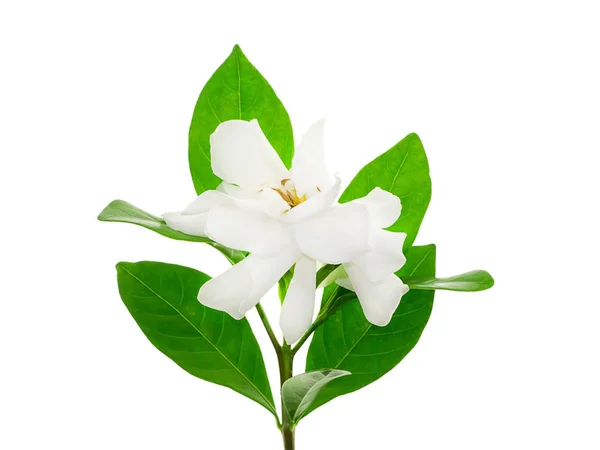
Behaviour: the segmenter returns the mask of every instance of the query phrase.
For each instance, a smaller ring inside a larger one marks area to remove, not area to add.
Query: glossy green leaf
[[[348,290],[334,283],[331,283],[324,288],[322,298],[321,307],[317,319],[325,319],[331,315],[335,310],[341,307],[345,304],[356,299],[356,295],[355,292]]]
[[[312,410],[338,396],[355,391],[375,381],[397,365],[417,343],[429,319],[433,305],[434,291],[413,290],[408,292],[403,298],[390,323],[385,327],[377,327],[367,321],[356,297],[336,310],[315,332],[307,355],[306,370],[338,369],[351,372],[353,376],[336,380],[326,386],[309,409]],[[398,274],[400,276],[415,276],[426,277],[435,275],[435,245],[412,247],[407,254],[407,262]],[[341,288],[337,291],[342,295],[349,293]],[[333,284],[330,289],[335,289]]]
[[[281,304],[283,304],[286,295],[290,284],[293,277],[295,265],[291,267],[278,282],[278,294]]]
[[[412,289],[427,290],[445,290],[469,292],[480,291],[488,289],[494,285],[494,281],[492,277],[488,272],[481,270],[477,270],[446,278],[426,277],[404,277],[402,281]]]
[[[317,271],[316,281],[317,287],[325,287],[335,282],[336,279],[347,275],[343,266],[341,265],[330,264],[326,264]]]
[[[340,203],[344,203],[365,196],[376,187],[391,192],[400,198],[402,203],[402,212],[400,218],[388,229],[397,232],[405,232],[407,236],[404,246],[405,251],[412,246],[428,206],[431,196],[431,183],[427,158],[422,144],[417,134],[410,134],[396,145],[361,169],[341,196]]]
[[[221,122],[235,119],[250,120],[257,119],[264,133],[287,167],[291,166],[294,149],[292,128],[288,114],[272,88],[266,80],[249,61],[236,44],[230,55],[207,82],[200,95],[194,110],[189,132],[189,163],[194,186],[198,194],[216,188],[221,180],[211,171],[209,138]]]
[[[335,379],[349,375],[352,373],[341,370],[323,370],[304,373],[296,376],[284,382],[282,389],[282,397],[283,403],[292,421],[297,424],[301,418],[305,416],[320,391],[329,383]]]
[[[217,243],[208,238],[189,235],[169,228],[165,221],[138,208],[133,205],[122,200],[114,200],[98,215],[98,220],[109,222],[117,222],[134,224],[145,228],[172,239],[179,240],[205,243],[212,246],[223,254],[228,260],[234,264],[242,260],[245,256],[242,252],[228,248]]]
[[[201,305],[197,299],[199,289],[210,277],[191,268],[157,262],[121,263],[117,265],[118,284],[121,297],[127,308],[150,342],[178,365],[191,374],[204,380],[228,387],[257,402],[276,415],[274,404],[260,348],[246,319],[237,321],[225,313]]]

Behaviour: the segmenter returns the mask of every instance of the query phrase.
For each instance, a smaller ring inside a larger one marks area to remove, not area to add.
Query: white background
[[[274,87],[290,113],[297,138],[315,119],[328,118],[328,157],[347,182],[364,165],[410,132],[419,132],[429,156],[434,196],[417,242],[438,244],[438,274],[449,275],[477,268],[488,269],[497,279],[493,290],[472,294],[438,292],[432,318],[418,346],[393,372],[360,392],[339,398],[305,419],[298,429],[298,449],[600,449],[600,371],[598,360],[600,340],[598,173],[600,142],[600,16],[594,1],[412,2],[295,2],[261,2],[3,1],[0,7],[0,177],[2,203],[0,329],[0,449],[279,449],[281,441],[268,411],[230,390],[206,383],[183,372],[149,344],[118,298],[114,266],[117,261],[157,260],[182,264],[218,275],[227,265],[211,248],[169,240],[137,227],[96,222],[95,217],[110,200],[120,197],[156,214],[182,208],[195,197],[187,166],[187,128],[199,90],[237,42]],[[263,333],[257,329],[272,376],[276,379],[275,361]],[[275,296],[264,301],[275,314]]]

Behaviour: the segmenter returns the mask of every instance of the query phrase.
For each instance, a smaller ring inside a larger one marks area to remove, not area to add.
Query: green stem
[[[280,371],[280,385],[283,386],[284,382],[291,378],[293,375],[293,359],[294,355],[290,346],[284,341],[280,354],[278,354],[279,367]],[[294,425],[291,420],[282,399],[282,419],[281,430],[284,446],[284,450],[295,450],[295,438]]]
[[[293,357],[297,353],[300,348],[317,328],[324,322],[327,317],[325,316],[318,316],[307,331],[304,334],[296,344],[291,351]]]
[[[292,350],[292,356],[295,355],[300,348],[312,334],[331,314],[333,312],[330,308],[331,304],[335,298],[337,294],[339,288],[336,287],[331,293],[329,297],[325,302],[323,308],[309,328],[298,341],[295,345]]]
[[[296,344],[293,348],[284,340],[283,345],[280,344],[269,322],[265,312],[259,302],[256,307],[258,313],[276,352],[278,360],[280,375],[280,391],[286,381],[293,377],[293,360],[295,355],[300,348],[310,336],[331,314],[334,310],[336,306],[332,306],[338,291],[337,287],[331,293],[322,310],[313,323]],[[295,425],[292,421],[282,400],[281,408],[282,412],[281,423],[277,423],[281,431],[284,445],[284,450],[295,450]]]
[[[259,302],[256,306],[257,311],[270,339],[277,354],[278,358],[280,358],[282,348],[272,328],[264,310],[261,304]]]

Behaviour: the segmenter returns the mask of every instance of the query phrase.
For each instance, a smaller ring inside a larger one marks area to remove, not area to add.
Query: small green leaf
[[[341,306],[315,331],[307,356],[306,371],[330,369],[350,371],[354,376],[341,379],[324,387],[308,410],[311,411],[334,398],[357,390],[375,381],[397,365],[417,343],[428,321],[433,305],[434,291],[410,290],[402,299],[389,324],[385,327],[377,327],[368,322],[356,297]],[[398,274],[402,277],[416,276],[421,277],[431,277],[435,275],[435,245],[412,247],[407,253],[407,262]],[[337,298],[351,295],[345,289],[332,285],[324,290]],[[323,303],[333,301],[324,296]]]
[[[427,158],[422,144],[417,134],[409,134],[396,145],[361,169],[341,196],[340,203],[348,202],[355,199],[364,197],[376,187],[392,193],[400,198],[402,203],[402,212],[400,218],[388,230],[396,232],[405,232],[407,236],[403,247],[405,251],[412,246],[427,209],[431,196],[431,183]]]
[[[146,336],[154,346],[190,374],[207,381],[228,387],[255,401],[277,416],[260,348],[246,319],[238,321],[227,314],[201,305],[197,299],[199,289],[210,277],[191,268],[156,262],[146,262],[132,263],[122,262],[117,265],[119,291],[122,299],[131,314]]]
[[[322,370],[318,371],[309,372],[299,375],[287,380],[282,387],[282,397],[283,403],[292,421],[296,424],[307,414],[309,409],[319,392],[329,383],[335,379],[352,374],[350,372],[342,370]]]
[[[325,287],[335,282],[339,278],[348,277],[344,267],[341,265],[328,264],[320,268],[317,274],[317,287]]]
[[[329,284],[329,282],[325,283],[326,279],[327,281],[332,272],[334,272],[341,265],[330,264],[326,264],[320,268],[317,272],[316,279],[316,283],[317,287],[324,287]]]
[[[469,292],[482,291],[490,288],[494,285],[494,281],[491,275],[487,271],[477,270],[446,278],[424,277],[403,277],[402,281],[412,289],[427,290],[445,290]]]
[[[236,45],[230,55],[211,77],[203,88],[194,110],[189,132],[189,166],[197,194],[216,188],[221,180],[212,173],[209,138],[221,122],[237,119],[248,121],[256,118],[265,135],[286,166],[290,168],[294,150],[293,133],[288,113],[270,85]]]
[[[156,232],[171,239],[205,243],[212,246],[223,254],[233,265],[245,258],[242,252],[228,248],[217,243],[208,238],[189,235],[169,228],[165,221],[138,208],[133,205],[122,200],[114,200],[98,215],[98,220],[109,222],[118,222],[134,224]]]
[[[281,304],[283,304],[286,295],[294,273],[294,266],[291,267],[278,282],[278,294]]]

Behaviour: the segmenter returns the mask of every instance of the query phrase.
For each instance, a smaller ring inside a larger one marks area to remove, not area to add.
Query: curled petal
[[[224,181],[216,188],[216,190],[236,199],[245,200],[255,200],[257,195],[257,191],[251,191],[232,184]]]
[[[253,264],[252,255],[251,255],[220,275],[203,284],[198,294],[198,299],[200,303],[208,307],[229,313],[234,319],[239,320],[245,316],[240,311],[240,306],[245,296],[252,291],[252,281],[251,268],[248,267]]]
[[[225,205],[229,205],[233,203],[232,199],[223,193],[215,191],[206,191],[198,197],[180,213],[178,212],[171,212],[161,215],[169,227],[177,231],[196,236],[207,237],[205,229],[207,220],[207,214],[210,208]]]
[[[379,229],[372,232],[370,239],[371,251],[360,256],[353,262],[360,267],[367,278],[372,282],[376,282],[397,271],[405,264],[406,259],[403,253],[403,247],[406,236],[406,233],[397,233]]]
[[[354,291],[354,288],[348,277],[342,277],[335,280],[335,283],[344,288],[348,290]]]
[[[348,203],[334,207],[320,214],[315,215],[304,221],[292,225],[293,234],[297,244],[306,255],[318,261],[331,264],[338,264],[352,261],[369,250],[369,221],[366,205]]]
[[[203,305],[226,312],[236,319],[240,319],[259,302],[262,297],[271,289],[300,256],[298,248],[290,247],[279,253],[267,256],[252,254],[222,274],[210,280],[201,287],[197,298]]]
[[[282,215],[291,209],[289,205],[274,189],[265,188],[257,194],[257,199],[259,203],[259,209],[270,216],[276,218],[281,218]]]
[[[326,191],[320,192],[314,196],[309,198],[304,202],[293,208],[284,215],[282,216],[281,220],[286,223],[294,223],[302,221],[323,211],[334,203],[339,194],[341,183],[339,175],[336,175],[335,183],[328,189]]]
[[[251,294],[244,297],[240,307],[240,312],[245,315],[249,310],[253,308],[270,289],[277,284],[279,280],[292,266],[301,257],[301,252],[297,246],[290,244],[280,252],[272,255],[261,257],[257,255],[251,255],[248,257],[257,256],[256,263],[252,265],[251,269],[253,282]]]
[[[308,257],[303,255],[296,263],[293,276],[281,309],[280,320],[280,327],[287,343],[292,344],[298,340],[308,329],[312,322],[314,310],[316,287],[316,261]]]
[[[233,204],[232,199],[226,195],[220,192],[212,190],[204,192],[195,200],[182,211],[182,215],[191,215],[208,212],[210,209],[218,206],[229,205]]]
[[[331,176],[325,165],[324,154],[324,120],[320,120],[312,125],[303,137],[300,145],[296,148],[290,173],[291,178],[295,185],[297,193],[301,196],[305,194],[310,197],[324,191],[328,190],[331,186]]]
[[[348,275],[351,287],[356,293],[365,315],[368,321],[377,326],[386,326],[390,321],[399,304],[402,297],[410,289],[394,273],[387,276],[380,281],[375,283],[371,282],[360,268],[354,264],[350,263],[344,265]]]
[[[249,122],[240,120],[230,120],[220,124],[210,138],[212,170],[216,175],[227,182],[248,190],[257,191],[266,186],[278,185],[282,179],[289,178],[288,171],[278,155],[265,136],[256,119]]]
[[[371,219],[372,226],[379,229],[388,227],[394,224],[400,215],[401,211],[401,203],[399,198],[393,194],[376,187],[366,196],[351,203],[358,203],[366,205],[368,208]]]
[[[208,214],[204,213],[192,215],[183,215],[182,213],[173,212],[169,213],[163,213],[162,218],[171,229],[195,236],[208,237],[205,231]]]
[[[212,209],[208,214],[208,219],[206,223],[206,235],[215,241],[228,247],[253,253],[266,254],[280,251],[293,243],[291,229],[279,221],[260,211],[245,210],[234,206],[223,206]]]
[[[233,203],[243,209],[261,211],[266,213],[272,217],[279,217],[290,209],[288,203],[274,190],[270,188],[265,188],[257,192],[244,189],[226,182],[222,182],[217,188],[217,190],[226,194],[233,199]]]

